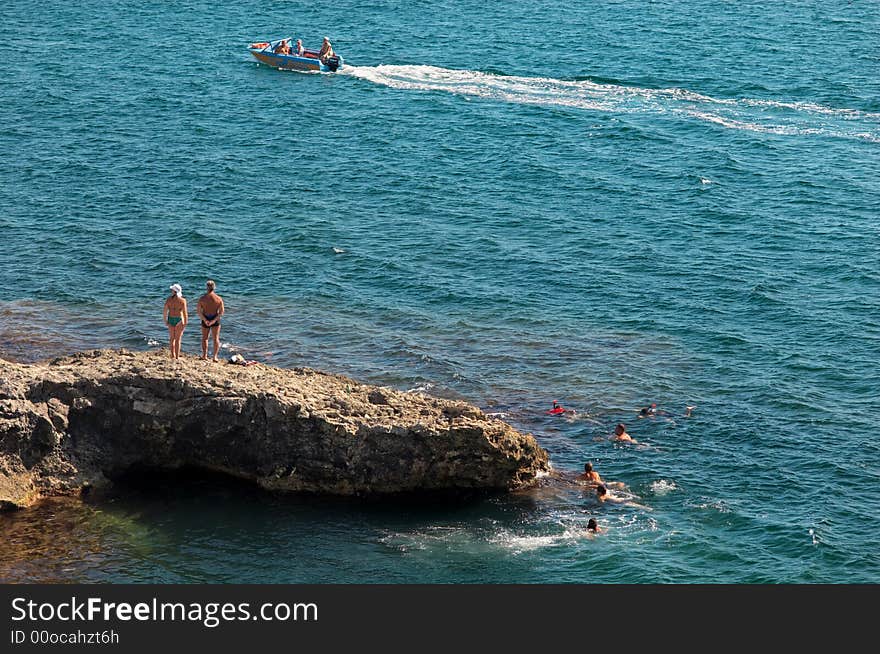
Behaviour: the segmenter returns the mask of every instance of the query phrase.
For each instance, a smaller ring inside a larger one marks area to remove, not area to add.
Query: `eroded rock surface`
[[[0,508],[28,506],[42,497],[76,494],[89,487],[99,487],[137,467],[175,469],[190,466],[217,471],[254,482],[269,490],[350,495],[429,491],[502,490],[526,487],[549,468],[547,454],[533,438],[467,404],[363,384],[346,377],[307,369],[280,369],[262,365],[247,367],[202,361],[190,356],[173,363],[164,351],[138,352],[98,350],[31,366],[0,360]]]

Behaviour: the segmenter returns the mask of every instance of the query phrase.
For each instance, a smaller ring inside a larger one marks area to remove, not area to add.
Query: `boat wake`
[[[816,135],[857,139],[880,144],[880,113],[832,107],[806,102],[792,102],[743,98],[717,98],[678,88],[654,89],[577,80],[499,75],[467,70],[458,70],[422,65],[381,65],[377,66],[347,66],[341,73],[395,89],[447,92],[463,96],[503,102],[619,113],[661,114],[710,123],[731,129],[783,135]]]

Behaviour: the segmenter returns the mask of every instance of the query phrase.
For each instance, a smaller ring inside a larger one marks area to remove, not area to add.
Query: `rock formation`
[[[292,369],[212,363],[187,356],[173,363],[164,351],[138,352],[97,350],[30,366],[0,360],[0,508],[28,506],[42,497],[77,494],[90,487],[100,487],[134,469],[173,470],[191,466],[250,480],[269,490],[357,495],[429,491],[508,490],[527,486],[549,469],[547,454],[533,438],[467,404],[363,384],[349,378],[302,368]]]

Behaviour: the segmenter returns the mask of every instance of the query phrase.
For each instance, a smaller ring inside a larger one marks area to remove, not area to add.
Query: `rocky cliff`
[[[178,469],[191,466],[250,480],[269,490],[350,495],[429,491],[506,490],[528,486],[549,467],[546,453],[533,438],[467,404],[363,384],[349,378],[302,368],[292,369],[212,363],[189,356],[173,363],[164,352],[99,351],[83,353],[34,366],[0,361],[0,507],[24,507],[44,496],[79,494],[83,489],[102,486],[134,469]]]

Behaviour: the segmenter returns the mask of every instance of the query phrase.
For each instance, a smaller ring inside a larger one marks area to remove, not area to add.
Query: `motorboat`
[[[303,49],[301,54],[297,54],[294,44],[297,40],[290,38],[285,38],[272,41],[251,43],[248,48],[252,55],[260,62],[278,69],[289,70],[323,72],[335,72],[343,67],[343,58],[337,55],[321,58],[319,50]]]

